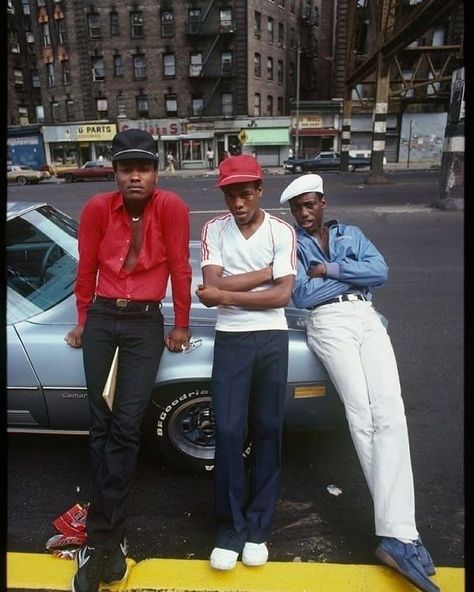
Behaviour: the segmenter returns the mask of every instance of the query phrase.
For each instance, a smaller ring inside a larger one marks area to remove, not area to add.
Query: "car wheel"
[[[154,393],[144,421],[143,431],[145,442],[151,449],[157,452],[167,460],[183,469],[204,472],[212,471],[214,467],[215,443],[215,428],[211,400],[211,391],[208,383],[188,383],[167,387]],[[243,453],[244,457],[248,457],[252,446],[247,441]]]
[[[115,179],[115,174],[113,173],[109,173],[106,175],[106,179],[109,181],[114,181]]]
[[[73,176],[70,174],[65,174],[64,177],[66,183],[72,183],[73,181]]]
[[[24,176],[18,176],[16,180],[19,185],[23,186],[27,185],[28,181],[26,177]]]
[[[354,172],[355,170],[355,166],[351,164],[349,164],[348,167],[348,172]]]
[[[296,165],[294,168],[294,172],[297,173],[301,173],[303,170],[301,165]]]

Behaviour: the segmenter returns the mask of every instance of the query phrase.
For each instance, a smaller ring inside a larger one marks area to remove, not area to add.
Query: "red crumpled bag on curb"
[[[46,543],[46,549],[56,556],[66,559],[74,559],[75,553],[87,541],[86,523],[88,504],[84,505],[77,503],[75,505],[52,521],[53,526],[62,534],[52,536]]]

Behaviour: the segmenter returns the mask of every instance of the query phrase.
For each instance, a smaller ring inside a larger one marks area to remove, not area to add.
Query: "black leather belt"
[[[317,304],[313,306],[307,308],[307,310],[313,310],[321,306],[336,303],[350,301],[365,301],[369,300],[364,296],[360,294],[347,293],[349,294],[344,294],[339,296]]]
[[[118,298],[119,299],[108,298],[97,295],[95,299],[98,302],[102,303],[112,309],[126,311],[145,312],[149,311],[160,310],[162,306],[161,301],[144,301],[130,300]]]

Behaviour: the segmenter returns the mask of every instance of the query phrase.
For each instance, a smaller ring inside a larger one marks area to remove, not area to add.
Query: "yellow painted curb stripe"
[[[207,561],[197,560],[150,559],[135,564],[134,560],[128,559],[132,569],[126,582],[110,589],[122,592],[142,590],[185,592],[402,592],[416,592],[415,588],[396,572],[385,566],[318,563],[303,563],[269,562],[264,567],[248,568],[239,562],[235,570],[228,572],[217,572],[211,569]],[[7,553],[7,588],[60,590],[71,590],[71,582],[76,569],[76,562],[57,558],[46,554]],[[437,574],[431,579],[445,592],[464,592],[464,568],[447,568],[437,568]]]

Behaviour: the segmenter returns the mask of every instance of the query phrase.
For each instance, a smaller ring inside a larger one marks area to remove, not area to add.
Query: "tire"
[[[154,392],[144,420],[143,431],[144,440],[148,448],[157,453],[169,462],[187,471],[202,472],[211,472],[214,467],[215,443],[215,431],[211,400],[211,391],[208,383],[185,383],[171,386]],[[251,444],[247,442],[243,454],[245,458],[250,454]]]
[[[301,165],[295,165],[294,168],[294,172],[299,174],[303,172],[303,169]]]
[[[72,183],[73,181],[73,176],[70,174],[65,174],[64,177],[66,183]]]
[[[26,177],[24,176],[20,176],[18,177],[17,177],[16,181],[18,185],[24,186],[28,184],[28,181]]]
[[[115,179],[115,174],[113,173],[108,173],[106,177],[107,180],[110,181],[114,181]]]

